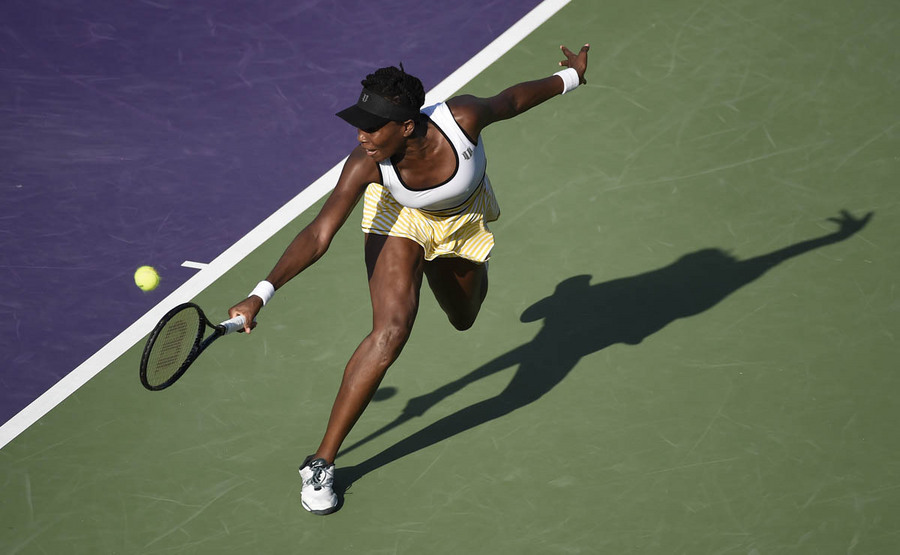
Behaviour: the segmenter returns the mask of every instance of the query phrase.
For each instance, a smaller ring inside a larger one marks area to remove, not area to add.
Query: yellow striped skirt
[[[399,204],[383,186],[377,183],[370,183],[365,191],[362,232],[410,239],[423,247],[425,260],[432,260],[438,257],[459,257],[482,263],[489,259],[494,243],[494,238],[486,223],[497,220],[500,210],[493,191],[486,176],[478,189],[465,203],[455,208],[442,211],[429,211],[405,207]]]

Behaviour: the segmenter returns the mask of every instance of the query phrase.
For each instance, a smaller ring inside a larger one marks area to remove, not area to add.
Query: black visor
[[[337,113],[337,116],[358,129],[366,130],[377,129],[392,121],[405,121],[416,118],[419,114],[418,110],[394,104],[385,98],[364,88],[356,104]]]

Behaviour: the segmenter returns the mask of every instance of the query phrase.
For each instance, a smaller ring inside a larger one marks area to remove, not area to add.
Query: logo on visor
[[[360,101],[364,103],[368,101],[369,97],[370,96],[366,93],[362,93]]]

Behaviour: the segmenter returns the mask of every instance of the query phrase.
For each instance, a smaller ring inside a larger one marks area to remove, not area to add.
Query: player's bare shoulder
[[[340,181],[362,185],[381,181],[381,175],[377,164],[366,152],[365,148],[361,145],[357,145],[351,152],[343,168]]]
[[[487,99],[477,97],[473,95],[466,94],[453,97],[447,101],[447,105],[459,126],[471,137],[477,137],[485,126],[493,121],[491,107]]]

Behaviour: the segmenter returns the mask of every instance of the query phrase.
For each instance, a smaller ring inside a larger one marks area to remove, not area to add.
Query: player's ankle
[[[328,466],[334,464],[335,455],[325,452],[316,452],[315,454],[310,456],[310,460],[321,459],[325,461]]]

